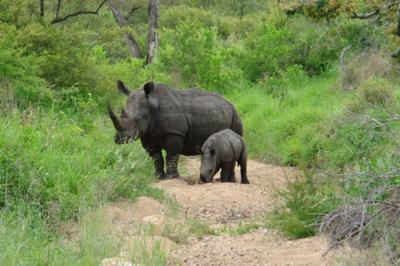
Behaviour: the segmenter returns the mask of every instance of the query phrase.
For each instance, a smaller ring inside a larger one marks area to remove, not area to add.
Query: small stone
[[[134,264],[133,263],[129,261],[124,258],[120,257],[110,257],[112,258],[107,258],[102,260],[100,264],[100,266],[134,266]]]

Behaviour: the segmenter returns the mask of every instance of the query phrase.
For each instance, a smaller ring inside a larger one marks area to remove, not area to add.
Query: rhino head
[[[200,176],[200,180],[204,183],[211,182],[216,172],[217,162],[216,153],[215,148],[210,145],[207,145],[210,143],[205,143],[201,149],[201,159]]]
[[[121,112],[120,118],[115,114],[110,104],[108,104],[108,112],[111,119],[116,130],[115,143],[120,144],[128,143],[133,140],[137,140],[141,136],[145,135],[151,124],[152,113],[157,103],[156,99],[153,95],[155,86],[153,82],[149,82],[144,85],[142,89],[132,92],[124,85],[122,81],[117,81],[118,90],[128,96],[126,108],[124,108]]]

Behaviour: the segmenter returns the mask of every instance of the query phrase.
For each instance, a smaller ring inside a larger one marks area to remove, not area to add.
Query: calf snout
[[[211,182],[211,178],[207,177],[203,175],[200,175],[200,180],[204,183],[206,183]]]

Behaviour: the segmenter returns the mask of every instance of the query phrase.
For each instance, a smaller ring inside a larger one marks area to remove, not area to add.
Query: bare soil
[[[334,265],[337,251],[330,252],[326,257],[321,256],[328,248],[328,242],[320,236],[296,240],[289,240],[278,233],[263,226],[243,234],[238,235],[222,231],[216,235],[207,235],[199,237],[186,237],[184,241],[180,241],[185,230],[185,222],[189,219],[196,219],[212,228],[237,228],[245,224],[261,224],[265,222],[265,215],[275,207],[280,205],[275,196],[277,189],[284,189],[288,181],[297,178],[303,178],[301,171],[290,167],[281,167],[253,161],[248,161],[248,176],[250,181],[249,185],[240,184],[240,175],[237,167],[236,179],[239,183],[222,183],[215,179],[213,183],[199,184],[199,158],[183,158],[182,163],[186,166],[181,178],[155,182],[154,186],[165,190],[176,202],[180,208],[178,215],[172,215],[169,207],[153,199],[141,197],[134,202],[123,201],[112,203],[95,212],[97,216],[100,211],[109,232],[117,238],[120,249],[119,256],[104,259],[100,265],[134,265],[129,262],[127,254],[139,243],[150,249],[158,242],[168,254],[168,265],[301,265]],[[72,223],[67,223],[60,228],[60,233],[70,240],[76,239],[79,235],[79,225]],[[151,229],[144,233],[142,229],[149,225]],[[84,219],[93,219],[93,214],[89,214]]]
[[[240,179],[239,168],[236,166],[236,173],[237,183],[221,183],[217,178],[213,183],[199,184],[198,170],[201,164],[197,158],[185,158],[186,172],[182,178],[156,182],[155,186],[163,189],[174,198],[183,210],[184,214],[190,216],[194,216],[205,222],[213,224],[216,223],[223,224],[242,223],[244,220],[254,218],[260,214],[264,214],[267,210],[271,210],[276,205],[276,198],[273,194],[276,192],[276,188],[281,188],[286,184],[286,180],[301,176],[300,172],[293,168],[279,167],[264,164],[254,161],[249,161],[248,167],[249,171],[248,175],[251,184],[247,185],[240,184]]]
[[[155,186],[163,189],[176,199],[178,203],[189,217],[194,216],[201,220],[217,227],[221,225],[232,225],[244,223],[266,213],[279,204],[274,194],[279,189],[284,189],[288,180],[303,177],[301,172],[295,168],[270,165],[250,160],[248,164],[248,175],[251,185],[245,185],[238,183],[221,183],[215,179],[213,183],[199,184],[198,178],[199,159],[188,158],[185,160],[187,172],[184,178],[157,182]],[[288,240],[277,233],[266,229],[259,229],[245,234],[234,236],[225,235],[215,236],[207,236],[200,239],[192,238],[189,242],[174,249],[167,265],[294,265],[330,265],[334,263],[333,254],[323,257],[321,256],[328,248],[327,240],[319,236],[297,240]],[[238,167],[236,167],[236,179],[240,183],[240,176]]]

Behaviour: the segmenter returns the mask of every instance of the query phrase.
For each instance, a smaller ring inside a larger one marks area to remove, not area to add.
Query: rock
[[[158,214],[154,214],[154,215],[147,216],[142,219],[143,222],[155,225],[160,226],[162,225],[164,221],[164,217],[162,215]]]
[[[127,258],[121,257],[112,257],[110,258],[106,258],[101,261],[100,266],[134,266],[134,264],[126,259]]]

